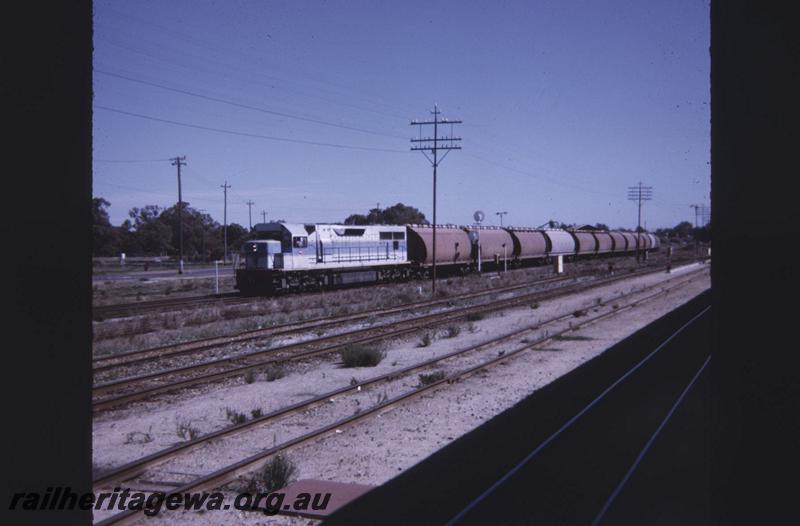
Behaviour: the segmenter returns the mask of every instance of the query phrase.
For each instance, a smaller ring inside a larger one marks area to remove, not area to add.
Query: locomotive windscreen
[[[256,231],[256,239],[263,240],[273,240],[281,242],[281,252],[291,252],[292,248],[292,237],[290,232],[285,230],[280,232],[276,231]]]

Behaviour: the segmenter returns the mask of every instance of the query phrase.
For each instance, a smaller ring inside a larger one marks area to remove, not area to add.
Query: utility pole
[[[701,206],[702,205],[698,205],[694,204],[689,206],[691,207],[689,208],[693,208],[695,212],[695,229],[698,229],[698,220],[699,210]]]
[[[178,273],[183,275],[183,234],[182,211],[182,199],[181,176],[181,166],[187,164],[185,161],[186,157],[177,156],[171,159],[173,166],[177,166],[178,194],[178,211],[179,233],[179,262]]]
[[[709,211],[707,205],[698,205],[690,205],[690,208],[695,208],[695,228],[697,229],[701,227],[701,223],[704,228],[708,224],[709,220]]]
[[[223,264],[227,263],[227,251],[228,253],[227,244],[227,189],[232,187],[227,184],[227,179],[224,185],[220,185],[224,191],[224,245]]]
[[[203,262],[207,261],[206,260],[205,242],[206,230],[206,225],[204,220],[201,226],[202,226],[201,249],[201,253]],[[206,209],[198,209],[197,211],[202,214],[208,213]]]
[[[637,234],[637,248],[636,252],[637,262],[641,260],[640,248],[641,244],[641,212],[642,202],[652,199],[652,186],[643,186],[640,181],[637,186],[628,187],[628,200],[637,201],[638,205]]]
[[[266,211],[262,210],[261,214],[262,214],[263,221],[261,222],[266,223]]]
[[[689,207],[694,208],[695,212],[695,225],[694,240],[696,256],[699,251],[699,241],[697,238],[697,234],[700,227],[700,223],[701,221],[704,228],[708,223],[708,211],[705,205],[700,205],[694,204]]]
[[[432,293],[435,293],[436,287],[436,197],[437,167],[444,159],[450,150],[458,150],[462,148],[454,143],[462,139],[453,135],[453,124],[462,124],[461,120],[439,119],[440,112],[436,103],[432,112],[434,117],[432,121],[421,121],[413,120],[410,124],[414,126],[419,126],[419,139],[411,139],[412,146],[410,151],[421,151],[433,166],[433,219],[432,242]],[[440,124],[445,125],[450,124],[450,135],[440,137],[437,132]],[[433,125],[433,137],[422,138],[422,126]],[[439,149],[445,151],[441,159],[437,158]],[[433,160],[427,155],[428,150],[433,154]]]
[[[248,205],[249,225],[249,230],[252,231],[252,214],[251,214],[253,202],[249,200],[245,203]]]
[[[503,224],[503,216],[507,214],[509,212],[505,211],[501,211],[503,212],[496,212],[496,216],[497,214],[500,218],[500,225],[502,228]]]

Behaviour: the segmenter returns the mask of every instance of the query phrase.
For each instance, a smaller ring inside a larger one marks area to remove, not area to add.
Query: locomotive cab
[[[278,269],[283,267],[282,260],[281,242],[276,240],[253,240],[245,243],[243,247],[244,257],[244,267],[248,270],[257,270]]]

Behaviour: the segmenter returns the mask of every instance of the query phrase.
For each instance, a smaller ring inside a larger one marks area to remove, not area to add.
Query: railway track
[[[218,488],[255,469],[259,463],[273,455],[283,452],[382,412],[431,390],[453,383],[527,351],[536,350],[543,344],[666,294],[697,278],[706,269],[702,268],[597,304],[591,310],[598,314],[576,321],[573,312],[559,315],[463,349],[457,350],[410,366],[403,369],[352,384],[277,410],[247,422],[220,430],[147,456],[119,467],[95,479],[93,486],[96,491],[131,480],[181,455],[197,450],[206,444],[233,437],[288,416],[322,404],[333,397],[358,392],[378,384],[407,376],[411,373],[440,364],[445,361],[480,352],[491,356],[465,366],[428,385],[422,385],[388,399],[368,409],[302,434],[273,447],[262,450],[240,461],[197,478],[174,490],[175,493],[200,492]],[[99,525],[128,524],[141,518],[136,511],[130,510],[101,521]],[[493,351],[497,346],[536,333],[536,338],[523,340],[524,345],[498,353]],[[568,319],[569,325],[563,326]]]
[[[361,344],[409,334],[424,329],[463,319],[472,314],[480,315],[517,306],[534,301],[540,301],[627,279],[632,276],[660,272],[650,270],[597,279],[587,284],[579,283],[562,287],[552,291],[538,291],[476,305],[457,308],[451,310],[426,314],[382,325],[353,330],[315,339],[272,348],[253,350],[233,356],[220,358],[176,368],[162,370],[94,385],[92,406],[94,411],[106,410],[127,403],[148,398],[158,394],[241,375],[249,371],[272,364],[305,359],[334,352],[346,345]]]
[[[178,298],[169,298],[131,303],[106,305],[102,306],[93,306],[92,313],[94,321],[101,321],[109,319],[131,316],[145,313],[180,309],[211,304],[230,305],[251,302],[253,298],[241,296],[238,292],[226,293]]]
[[[93,373],[99,373],[124,366],[146,363],[151,363],[153,359],[159,359],[199,352],[230,344],[246,342],[270,336],[284,336],[295,333],[322,330],[342,323],[351,322],[412,310],[450,304],[489,295],[503,293],[529,287],[576,278],[597,275],[591,269],[574,275],[540,279],[524,283],[473,292],[436,300],[423,300],[387,308],[332,317],[328,316],[276,325],[264,328],[245,331],[229,335],[205,338],[184,342],[96,357],[92,361]]]
[[[519,284],[473,292],[440,299],[418,301],[392,307],[332,317],[328,316],[313,319],[287,323],[264,328],[245,331],[232,335],[206,338],[180,343],[98,357],[93,359],[93,374],[111,369],[138,364],[164,358],[199,352],[230,344],[246,342],[266,337],[283,336],[296,333],[315,331],[342,324],[440,306],[445,306],[482,297],[512,292],[526,288],[562,282],[593,275],[590,271],[577,275],[540,279]]]
[[[102,321],[110,319],[137,315],[152,312],[175,310],[212,304],[229,305],[248,303],[261,298],[257,297],[245,297],[236,292],[177,298],[169,298],[129,303],[96,306],[92,307],[93,320]],[[676,257],[675,262],[680,261]]]

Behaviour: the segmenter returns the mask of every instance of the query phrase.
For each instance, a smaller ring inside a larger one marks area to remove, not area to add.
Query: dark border
[[[3,6],[2,22],[2,80],[0,84],[3,112],[4,254],[4,300],[12,316],[4,315],[3,376],[3,493],[0,509],[10,514],[4,524],[91,524],[91,512],[7,512],[13,493],[44,491],[50,486],[65,485],[80,493],[91,490],[91,429],[90,388],[91,318],[91,107],[92,9],[88,0],[67,0],[56,2],[13,2]]]

